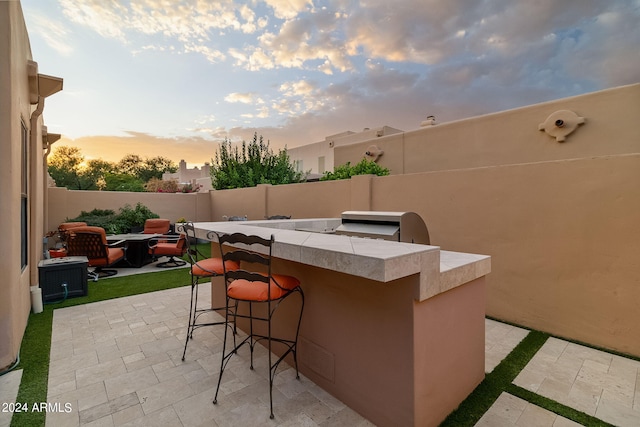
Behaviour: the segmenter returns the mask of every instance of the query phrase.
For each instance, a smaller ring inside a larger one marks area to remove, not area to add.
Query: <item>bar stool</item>
[[[218,325],[229,325],[228,319],[217,321],[198,322],[198,318],[203,314],[223,310],[227,311],[226,307],[198,308],[198,288],[201,280],[206,279],[211,280],[212,278],[224,275],[225,268],[230,271],[234,270],[239,268],[239,263],[232,261],[225,261],[223,266],[223,259],[218,257],[205,258],[197,247],[197,239],[195,233],[195,229],[192,223],[185,223],[183,229],[189,262],[190,262],[191,292],[190,307],[188,327],[182,358],[184,362],[188,344],[193,337],[193,332],[200,327]],[[235,342],[235,328],[234,330],[234,344]]]
[[[224,370],[232,355],[246,343],[250,346],[250,369],[253,369],[253,355],[255,344],[265,339],[268,344],[270,418],[274,419],[273,408],[273,384],[278,366],[288,354],[292,354],[296,372],[296,378],[299,378],[297,359],[297,342],[304,305],[304,294],[297,278],[290,276],[272,273],[271,263],[274,238],[272,234],[269,240],[258,236],[237,233],[229,234],[217,233],[222,256],[226,288],[227,308],[234,306],[234,310],[227,309],[225,319],[228,325],[232,316],[235,325],[236,318],[245,318],[249,320],[249,335],[238,344],[234,343],[234,348],[227,353],[227,331],[226,327],[219,378],[213,403],[217,405],[217,399]],[[295,328],[295,336],[291,338],[277,337],[272,336],[272,321],[274,314],[284,299],[294,294],[299,294],[301,298],[300,311]],[[274,363],[272,360],[272,342],[283,344],[286,350]],[[254,330],[254,321],[267,322],[267,335],[261,334]],[[266,305],[266,315],[256,315],[252,309],[254,304]],[[238,312],[238,302],[248,303],[248,314]],[[248,264],[259,266],[265,271],[250,271],[243,269]],[[231,270],[226,267],[227,263],[241,263],[241,268]]]

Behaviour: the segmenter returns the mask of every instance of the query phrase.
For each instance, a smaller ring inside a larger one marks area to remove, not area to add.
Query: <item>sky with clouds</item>
[[[404,130],[414,130],[430,114],[440,123],[586,93],[640,81],[640,0],[141,0],[21,0],[34,60],[38,62],[40,73],[64,78],[64,91],[47,98],[44,116],[49,132],[64,135],[57,144],[79,146],[86,157],[116,161],[131,152],[147,157],[160,155],[195,165],[210,161],[221,139],[250,140],[255,131],[269,141],[272,148],[293,147],[323,140],[327,135],[387,125]]]

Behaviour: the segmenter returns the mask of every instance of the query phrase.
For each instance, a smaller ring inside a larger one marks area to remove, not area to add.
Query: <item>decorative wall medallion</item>
[[[385,152],[375,145],[370,145],[367,149],[364,154],[367,159],[374,162],[377,162],[380,156]]]
[[[564,142],[567,136],[573,132],[579,125],[585,123],[585,118],[579,116],[571,110],[559,110],[548,116],[544,123],[540,123],[538,129],[545,132],[550,136],[555,138],[557,142]]]

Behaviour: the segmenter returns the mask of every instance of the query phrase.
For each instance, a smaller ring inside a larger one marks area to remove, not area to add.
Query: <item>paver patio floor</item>
[[[188,314],[189,287],[173,289],[54,310],[49,376],[48,403],[71,404],[71,410],[47,414],[47,426],[335,426],[368,426],[373,425],[303,376],[296,381],[294,371],[289,365],[279,369],[274,388],[275,421],[269,419],[266,350],[258,349],[255,371],[248,370],[248,349],[241,350],[231,361],[225,373],[217,406],[211,403],[218,377],[223,331],[222,326],[198,329],[189,345],[186,361],[181,360]],[[550,337],[513,383],[615,425],[640,426],[640,362]],[[476,426],[573,426],[577,424],[509,394],[503,393]],[[527,334],[528,330],[485,319],[486,371],[490,372]],[[210,285],[201,285],[201,301],[209,301]],[[0,418],[0,425],[8,425],[8,420]]]

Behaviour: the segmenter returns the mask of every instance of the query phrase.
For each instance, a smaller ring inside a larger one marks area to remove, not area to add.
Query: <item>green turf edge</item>
[[[30,314],[20,350],[20,362],[16,368],[23,370],[21,382],[16,400],[17,403],[27,403],[28,412],[17,412],[12,415],[11,427],[39,427],[45,424],[46,412],[31,411],[34,403],[47,402],[48,380],[50,357],[53,311],[61,308],[168,289],[189,285],[190,281],[187,268],[178,269],[105,279],[88,283],[88,296],[69,299],[59,304],[46,304],[42,313],[36,314]]]
[[[493,371],[485,376],[485,378],[463,402],[441,423],[441,427],[473,427],[478,421],[489,409],[502,392],[506,390],[511,383],[547,340],[550,335],[537,331],[530,331],[527,335]]]
[[[20,350],[20,362],[16,369],[23,369],[21,382],[15,403],[27,404],[28,412],[15,412],[12,416],[11,427],[33,427],[45,426],[46,412],[31,411],[34,403],[39,404],[47,401],[48,377],[52,327],[53,310],[49,308],[38,314],[30,314]]]

